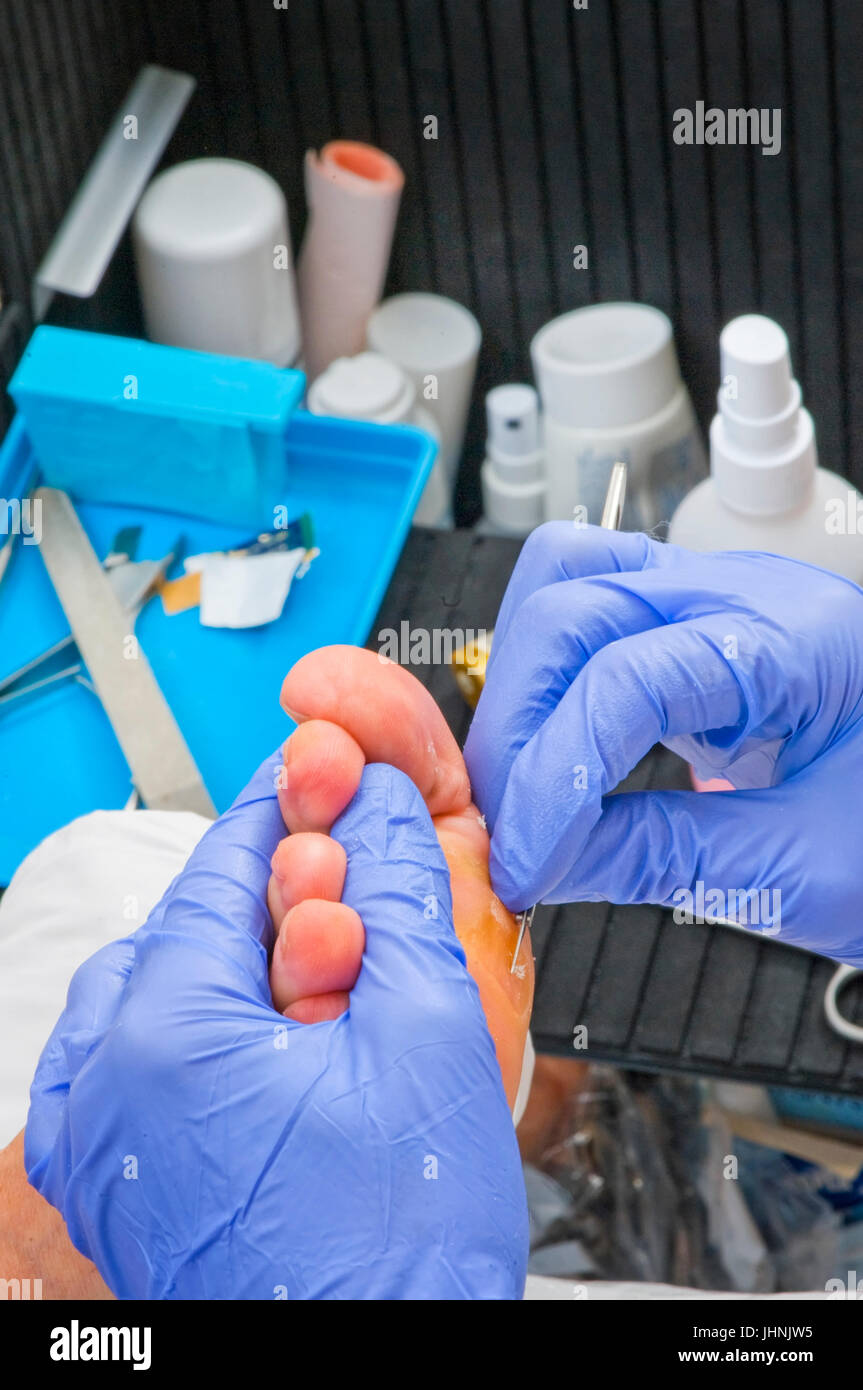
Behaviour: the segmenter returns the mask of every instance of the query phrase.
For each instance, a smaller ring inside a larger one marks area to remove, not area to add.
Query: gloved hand
[[[313,1027],[290,1022],[272,1009],[266,954],[271,935],[266,893],[270,857],[284,829],[273,788],[279,757],[268,759],[231,809],[211,828],[148,921],[135,935],[101,950],[79,969],[32,1085],[25,1154],[30,1181],[63,1215],[73,1242],[120,1297],[157,1299],[310,1298],[517,1298],[523,1292],[527,1255],[527,1210],[517,1147],[493,1046],[452,922],[448,869],[425,807],[409,779],[383,764],[366,767],[359,792],[333,829],[349,855],[344,900],[358,911],[367,929],[366,953],[347,1015]]]
[[[863,815],[863,589],[815,567],[762,553],[697,554],[638,535],[552,522],[534,532],[525,545],[501,607],[484,689],[464,752],[477,802],[492,828],[491,873],[493,887],[512,911],[538,901],[648,902],[687,909],[701,883],[707,892],[759,891],[761,907],[778,906],[768,934],[856,965],[863,965]],[[648,791],[608,795],[657,741],[691,761],[698,776],[728,778],[737,792]]]

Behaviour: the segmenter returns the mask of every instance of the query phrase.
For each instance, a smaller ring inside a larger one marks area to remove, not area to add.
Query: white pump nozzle
[[[733,406],[735,413],[745,419],[764,420],[784,412],[793,397],[789,342],[784,330],[772,320],[760,315],[751,314],[736,318],[726,325],[720,336],[720,352],[722,379],[721,393]]]
[[[487,456],[481,472],[485,515],[493,525],[512,534],[525,535],[543,520],[545,487],[543,450],[538,395],[532,386],[520,383],[499,385],[485,397],[488,429]]]
[[[813,422],[803,406],[799,384],[792,377],[789,344],[783,328],[765,316],[749,314],[730,321],[720,335],[721,385],[718,394],[719,413],[714,417],[710,430],[711,468],[720,497],[732,509],[750,515],[779,515],[805,504],[811,492],[817,461]]]
[[[540,448],[539,433],[539,409],[537,392],[532,386],[525,384],[505,384],[492,389],[486,397],[489,451],[502,461],[511,458],[513,462],[537,452]]]

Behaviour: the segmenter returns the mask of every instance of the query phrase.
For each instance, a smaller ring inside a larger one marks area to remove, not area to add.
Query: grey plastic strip
[[[128,222],[197,84],[190,75],[150,64],[143,68],[125,97],[48,250],[36,272],[33,288],[33,314],[37,322],[43,318],[56,291],[84,298],[94,295]]]

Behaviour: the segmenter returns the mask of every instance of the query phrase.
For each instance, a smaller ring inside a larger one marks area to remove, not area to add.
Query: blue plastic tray
[[[336,642],[364,643],[402,547],[435,455],[435,444],[418,429],[326,420],[296,411],[285,438],[286,498],[291,516],[310,511],[321,553],[303,580],[295,582],[279,621],[255,630],[233,631],[202,628],[197,609],[167,618],[158,597],[147,603],[135,629],[219,811],[227,807],[261,760],[287,736],[292,726],[278,705],[281,681],[294,661],[316,647]],[[92,809],[122,809],[131,791],[128,768],[99,701],[82,686],[71,683],[0,712],[0,884],[8,883],[19,862],[47,834]],[[69,632],[36,546],[18,542],[12,565],[0,589],[0,679]],[[187,554],[221,548],[250,539],[248,526],[236,528],[146,509],[81,503],[78,511],[97,553],[104,556],[121,526],[143,526],[137,559],[160,558],[183,536]],[[0,498],[20,497],[35,463],[21,416],[17,417],[0,451]]]

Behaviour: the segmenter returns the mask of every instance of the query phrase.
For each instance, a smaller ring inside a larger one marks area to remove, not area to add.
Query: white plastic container
[[[579,308],[548,323],[534,336],[530,351],[545,414],[546,519],[571,519],[579,507],[587,510],[580,517],[598,525],[611,465],[618,459],[627,463],[628,483],[624,527],[649,530],[669,520],[680,500],[706,474],[706,460],[689,396],[682,382],[669,318],[654,307],[633,303],[608,303]]]
[[[400,366],[377,353],[365,351],[353,357],[336,359],[309,387],[306,406],[313,414],[376,422],[382,424],[409,423],[422,429],[439,443],[437,425],[428,411],[417,405],[414,384]],[[415,524],[439,527],[451,526],[450,491],[442,460],[438,454],[414,515]]]
[[[307,406],[313,414],[373,421],[380,423],[409,423],[413,421],[416,397],[413,384],[400,367],[377,353],[363,352],[355,356],[338,358],[316,380],[308,389]]]
[[[418,401],[435,420],[439,432],[442,459],[450,490],[454,487],[461,455],[482,335],[479,323],[465,307],[448,298],[428,293],[403,293],[385,300],[370,316],[367,327],[368,346],[401,366],[415,384]]]
[[[266,361],[281,367],[294,363],[300,347],[300,331],[285,198],[277,183],[265,172],[245,162],[218,158],[203,158],[175,165],[157,176],[144,193],[133,220],[133,243],[147,334],[153,341],[186,348]]]
[[[788,337],[777,323],[761,315],[746,315],[729,322],[720,336],[721,378],[717,412],[710,429],[711,475],[682,501],[671,522],[669,540],[696,551],[739,549],[768,551],[814,564],[863,583],[863,507],[860,525],[856,525],[858,494],[847,480],[819,466],[812,418],[803,406],[799,384],[792,376]]]
[[[353,140],[333,140],[318,152],[307,151],[304,170],[308,217],[297,265],[298,294],[303,334],[303,367],[312,382],[336,359],[357,355],[364,347],[366,324],[383,291],[404,181],[403,171],[391,156],[373,146]]]
[[[524,384],[509,384],[496,387],[486,397],[488,432],[486,458],[481,471],[484,517],[483,533],[525,536],[543,522],[545,513],[544,451],[537,393],[532,386]]]

